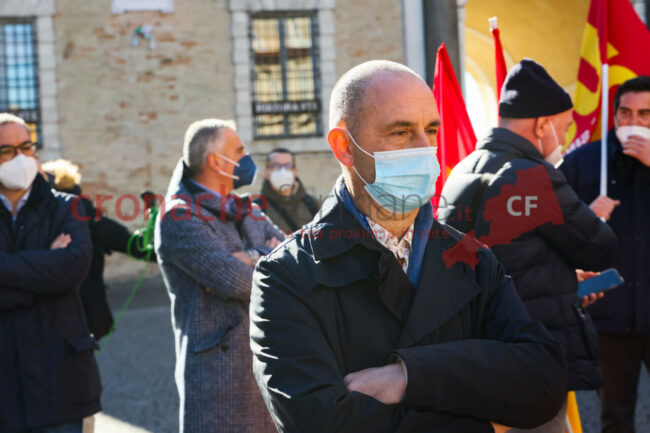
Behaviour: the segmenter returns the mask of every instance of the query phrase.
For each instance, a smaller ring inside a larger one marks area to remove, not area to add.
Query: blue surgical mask
[[[227,177],[234,179],[233,188],[236,189],[240,187],[249,185],[253,183],[257,172],[257,167],[252,158],[247,154],[238,161],[235,161],[221,154],[217,153],[217,155],[236,166],[232,175],[219,170],[219,173]]]
[[[379,205],[393,213],[408,213],[421,207],[432,198],[435,192],[435,184],[440,172],[440,167],[436,155],[436,147],[422,147],[391,151],[383,151],[372,154],[361,148],[351,134],[346,130],[355,145],[363,152],[375,160],[375,180],[371,185],[362,177],[353,165],[355,172],[364,183],[366,191]]]

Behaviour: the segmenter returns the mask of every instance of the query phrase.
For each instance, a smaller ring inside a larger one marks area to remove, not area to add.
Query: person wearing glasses
[[[319,205],[316,199],[307,193],[297,174],[295,156],[290,150],[283,148],[277,148],[268,153],[266,157],[266,166],[261,194],[255,201],[266,213],[271,220],[286,234],[293,233],[307,223],[311,221],[318,211]]]
[[[31,141],[28,126],[19,117],[6,113],[0,114],[0,432],[61,433],[82,433],[82,419],[99,411],[101,387],[98,368],[93,353],[96,343],[90,334],[79,296],[79,289],[88,272],[92,255],[92,243],[87,223],[80,218],[84,209],[73,212],[74,196],[52,191],[44,177],[38,175],[39,165],[36,159],[36,145]]]

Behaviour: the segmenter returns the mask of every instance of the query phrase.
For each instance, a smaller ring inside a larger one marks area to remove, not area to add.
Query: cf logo
[[[537,208],[537,204],[538,196],[525,196],[523,197],[516,195],[509,198],[507,202],[507,210],[510,215],[515,216],[521,216],[522,212],[513,209],[513,204],[517,201],[525,201],[524,210],[524,216],[530,216],[530,210],[536,208]]]

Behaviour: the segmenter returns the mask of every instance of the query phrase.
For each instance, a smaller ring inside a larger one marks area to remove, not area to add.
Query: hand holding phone
[[[616,269],[610,268],[595,276],[586,279],[578,283],[578,297],[583,298],[590,295],[611,290],[621,285],[624,281]]]

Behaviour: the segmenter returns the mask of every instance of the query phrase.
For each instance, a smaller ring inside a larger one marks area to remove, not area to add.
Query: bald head
[[[371,60],[363,63],[349,70],[341,76],[335,85],[331,95],[329,113],[329,128],[334,128],[342,122],[354,133],[358,127],[364,107],[365,97],[374,86],[381,86],[382,82],[393,80],[400,77],[410,80],[416,80],[427,86],[425,82],[411,69],[401,64],[386,60]]]

